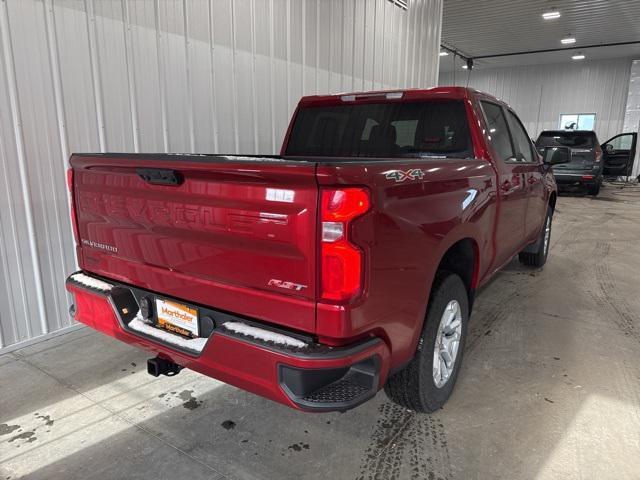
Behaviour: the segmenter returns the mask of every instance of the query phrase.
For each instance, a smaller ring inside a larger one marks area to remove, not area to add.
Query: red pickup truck
[[[462,359],[468,322],[476,290],[517,253],[524,264],[541,268],[547,256],[557,189],[549,165],[570,161],[567,147],[551,147],[539,156],[517,116],[507,105],[489,95],[456,86],[428,89],[302,97],[296,110],[279,156],[108,153],[71,155],[68,178],[79,271],[69,276],[65,287],[74,295],[71,316],[97,330],[153,352],[147,368],[152,375],[174,375],[186,367],[295,408],[310,411],[347,410],[374,396],[383,386],[393,401],[425,413],[441,407],[452,392]]]

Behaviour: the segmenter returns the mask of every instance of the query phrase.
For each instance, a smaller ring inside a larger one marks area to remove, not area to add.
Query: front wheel
[[[544,225],[540,233],[540,235],[536,243],[519,253],[519,259],[522,264],[529,266],[540,268],[545,264],[548,254],[552,224],[553,210],[549,207],[548,207]]]
[[[385,392],[389,398],[399,405],[421,413],[430,413],[442,407],[452,393],[462,361],[469,317],[467,289],[459,276],[452,273],[444,272],[437,277],[433,288],[422,334],[414,357],[404,369],[390,377],[385,387]]]

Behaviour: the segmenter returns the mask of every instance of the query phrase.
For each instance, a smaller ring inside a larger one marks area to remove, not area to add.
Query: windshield
[[[414,157],[431,156],[465,158],[473,156],[464,104],[460,101],[434,101],[358,104],[301,108],[297,114],[286,150],[286,155],[298,155],[344,157]]]
[[[595,136],[592,132],[542,132],[535,144],[537,148],[543,148],[551,146],[565,146],[573,148],[592,148],[596,145],[594,140]]]

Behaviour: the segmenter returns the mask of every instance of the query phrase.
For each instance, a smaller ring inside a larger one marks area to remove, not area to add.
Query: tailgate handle
[[[137,168],[136,173],[147,183],[158,185],[171,185],[176,186],[181,184],[184,179],[180,172],[168,169],[146,168]]]

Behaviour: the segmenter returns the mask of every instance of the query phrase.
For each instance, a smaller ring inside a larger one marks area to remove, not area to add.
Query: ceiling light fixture
[[[577,53],[571,57],[573,61],[574,60],[582,60],[586,58],[584,54],[580,53]]]
[[[561,38],[561,43],[564,45],[568,45],[576,43],[576,38],[570,36],[562,39]]]
[[[550,20],[560,18],[561,14],[558,10],[554,9],[551,10],[546,12],[542,14],[543,19],[546,20]]]
[[[446,51],[440,51],[439,54],[439,56],[447,56],[450,54]]]
[[[467,68],[468,70],[468,66],[466,65],[462,65],[461,68],[466,70]]]

